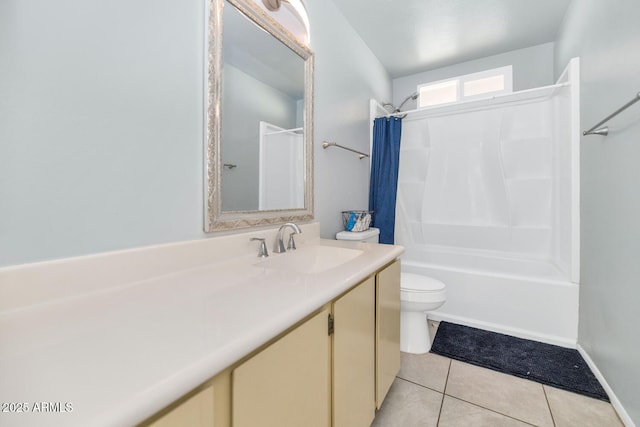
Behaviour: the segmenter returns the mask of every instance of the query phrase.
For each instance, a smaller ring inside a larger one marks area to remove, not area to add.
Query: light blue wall
[[[430,82],[473,73],[510,65],[513,65],[513,90],[517,91],[554,84],[554,43],[547,43],[474,60],[394,79],[393,84],[393,103],[397,106],[408,96],[416,91],[418,85]],[[410,102],[404,105],[403,110],[415,108],[415,102]]]
[[[206,237],[203,228],[203,52],[205,0],[74,1],[70,0],[3,0],[0,4],[0,266]],[[390,79],[381,65],[329,0],[307,0],[312,30],[312,48],[316,53],[315,117],[316,155],[316,216],[322,223],[322,234],[329,237],[340,228],[340,209],[364,208],[367,203],[368,163],[347,152],[321,149],[322,139],[334,140],[368,152],[369,136],[368,98],[390,98]]]
[[[640,335],[637,330],[640,323],[640,193],[637,186],[640,181],[640,104],[637,104],[610,122],[611,132],[607,137],[593,136],[583,137],[581,143],[581,281],[580,297],[579,343],[594,361],[636,425],[640,425]],[[591,127],[633,97],[640,89],[640,26],[640,2],[633,0],[602,1],[598,0],[578,0],[571,4],[556,44],[556,75],[572,56],[581,57],[581,122],[583,130]]]
[[[304,0],[311,20],[311,45],[316,54],[315,63],[315,204],[316,219],[321,222],[321,236],[334,239],[336,232],[342,230],[341,211],[352,209],[367,209],[368,203],[369,164],[368,159],[360,160],[357,155],[337,148],[322,149],[323,140],[336,142],[369,153],[369,99],[389,99],[391,95],[391,80],[385,69],[345,19],[331,0]]]
[[[203,209],[203,54],[204,2],[200,0],[77,1],[73,0],[2,0],[0,4],[0,266],[202,237]]]

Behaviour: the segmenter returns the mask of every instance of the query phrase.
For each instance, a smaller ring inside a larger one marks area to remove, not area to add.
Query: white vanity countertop
[[[28,403],[31,412],[36,402],[50,402],[71,403],[73,412],[19,413],[0,412],[0,425],[23,426],[109,426],[132,425],[142,421],[204,382],[401,255],[403,247],[316,239],[299,246],[299,250],[314,244],[360,249],[362,254],[343,265],[314,275],[302,274],[289,270],[266,268],[254,253],[219,262],[214,262],[150,278],[94,290],[89,293],[57,299],[15,309],[0,312],[0,403]],[[289,255],[272,254],[267,261]]]

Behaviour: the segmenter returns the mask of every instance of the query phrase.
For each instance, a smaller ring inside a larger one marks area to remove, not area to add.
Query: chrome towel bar
[[[616,116],[626,109],[640,100],[640,92],[635,95],[635,97],[611,114],[590,129],[583,132],[583,136],[592,135],[601,135],[605,136],[608,135],[609,130],[608,126],[600,127],[614,117]]]
[[[340,145],[335,142],[330,142],[324,141],[322,144],[323,149],[327,149],[329,147],[333,146],[344,149],[345,150],[353,152],[359,155],[359,158],[362,159],[369,156],[368,154],[355,150],[351,148]]]

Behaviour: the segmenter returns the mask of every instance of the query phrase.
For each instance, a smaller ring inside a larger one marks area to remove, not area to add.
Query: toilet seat
[[[446,287],[444,283],[436,279],[427,276],[403,272],[401,275],[401,305],[403,301],[406,308],[408,303],[440,304],[446,300]],[[429,306],[427,310],[432,309]]]
[[[427,276],[410,273],[401,272],[401,291],[410,292],[437,292],[445,289],[445,284],[438,280]]]

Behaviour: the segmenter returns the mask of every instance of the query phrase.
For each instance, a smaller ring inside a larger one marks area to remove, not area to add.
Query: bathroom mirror
[[[312,52],[264,10],[250,0],[212,0],[209,21],[209,43],[205,194],[205,228],[206,232],[313,219],[313,160],[312,156],[313,56]]]

